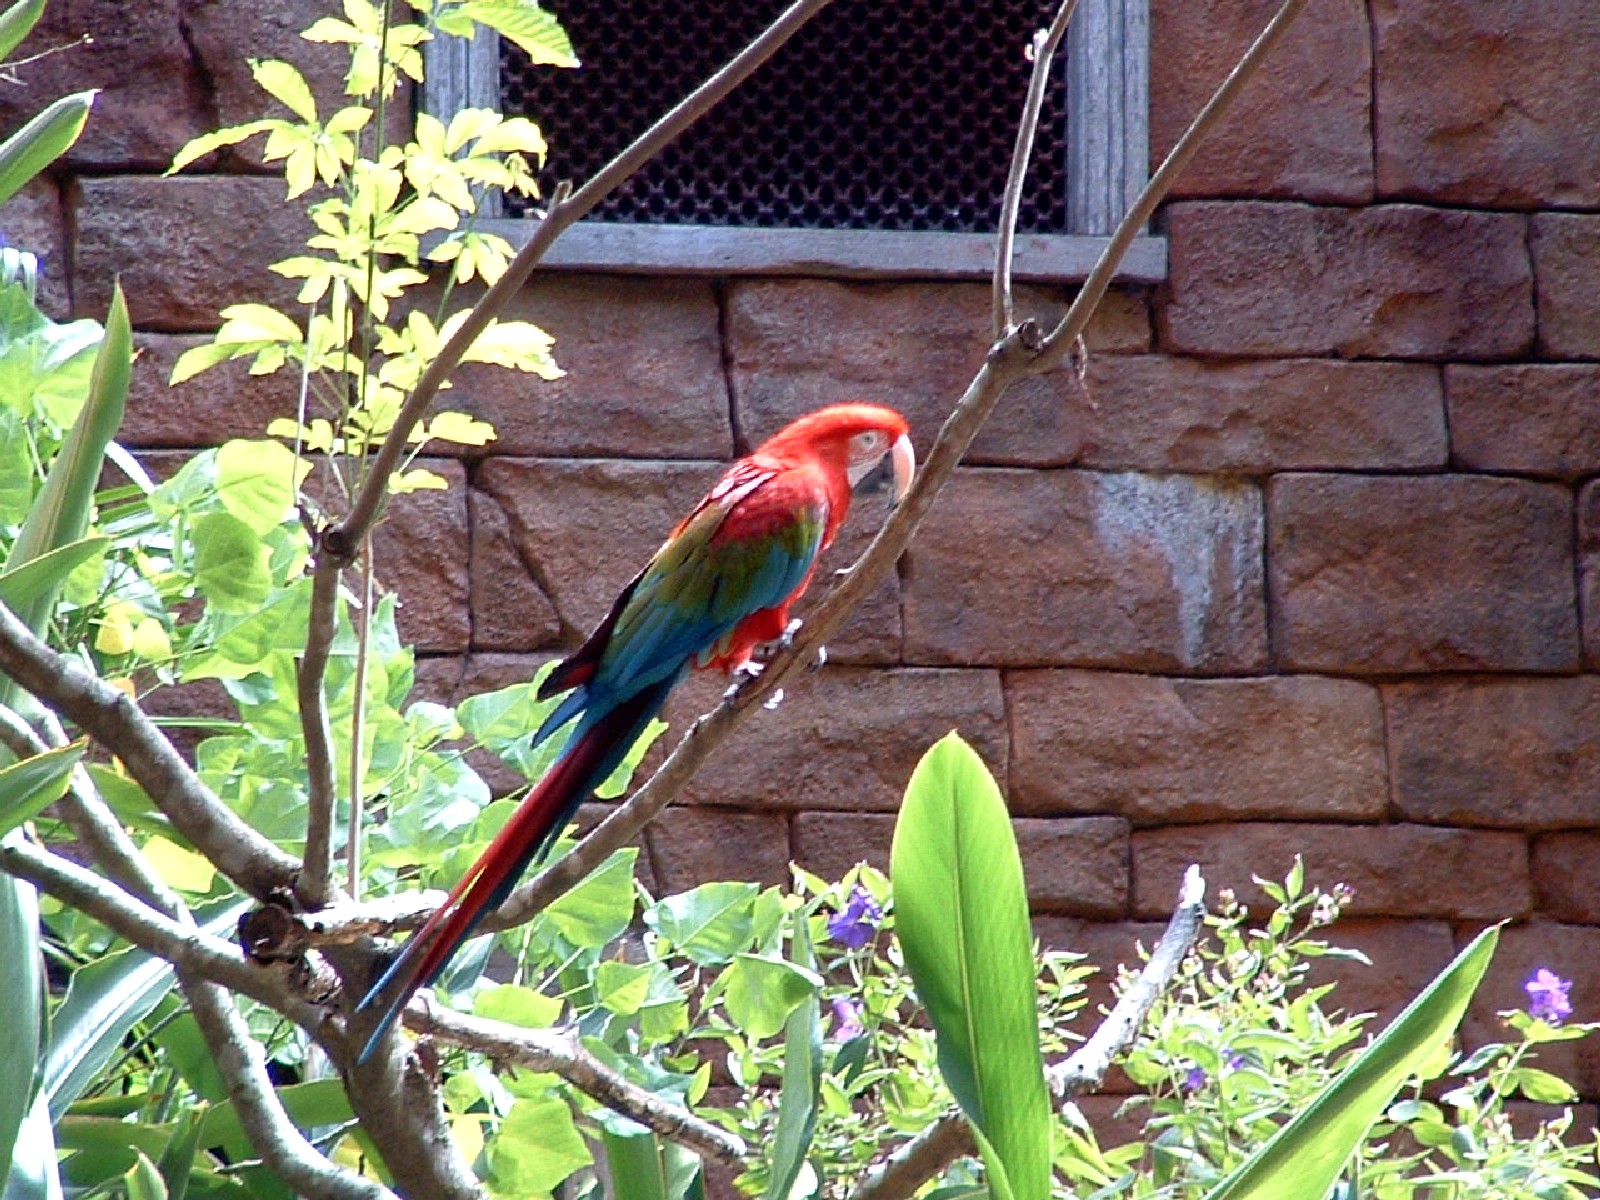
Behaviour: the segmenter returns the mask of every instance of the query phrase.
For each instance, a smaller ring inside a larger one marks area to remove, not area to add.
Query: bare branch
[[[1285,0],[1249,49],[1193,119],[1113,233],[1074,301],[1039,350],[1038,370],[1049,370],[1060,364],[1087,327],[1090,317],[1115,276],[1116,266],[1175,181],[1248,83],[1302,10],[1307,0]]]
[[[795,0],[759,37],[616,156],[570,198],[557,195],[532,236],[432,360],[400,410],[343,522],[324,534],[324,546],[346,562],[379,513],[389,478],[405,451],[412,432],[441,385],[479,335],[519,291],[558,235],[595,208],[609,193],[632,176],[680,134],[719,103],[831,1],[827,0]]]
[[[236,1010],[231,996],[217,985],[179,971],[185,993],[212,1056],[227,1085],[229,1096],[253,1148],[263,1161],[296,1195],[318,1200],[395,1200],[395,1194],[374,1180],[336,1164],[317,1151],[284,1112],[266,1070],[265,1055]]]
[[[611,1109],[700,1154],[730,1166],[741,1167],[747,1151],[742,1139],[629,1082],[584,1049],[574,1034],[522,1029],[457,1013],[422,1001],[413,1003],[403,1017],[408,1028],[470,1048],[499,1061],[513,1063],[535,1071],[555,1073]]]
[[[335,633],[340,574],[339,564],[325,563],[323,554],[319,553],[312,584],[305,649],[298,664],[296,689],[308,771],[306,842],[296,895],[309,908],[316,909],[328,902],[332,859],[332,830],[337,792],[332,730],[326,702],[325,677]]]
[[[119,757],[133,777],[186,838],[244,891],[261,899],[292,884],[299,865],[230,811],[187,765],[168,740],[126,694],[90,673],[75,661],[51,650],[5,606],[0,605],[0,671],[52,708],[64,715]]]
[[[993,275],[993,340],[1000,341],[1015,327],[1012,287],[1012,261],[1016,229],[1022,194],[1035,141],[1043,103],[1056,53],[1067,30],[1079,0],[1064,0],[1048,29],[1036,32],[1029,45],[1033,60],[1029,83],[998,218],[995,265]]]
[[[1177,906],[1151,958],[1093,1034],[1071,1057],[1047,1069],[1047,1080],[1058,1101],[1063,1102],[1100,1084],[1115,1057],[1130,1046],[1155,1000],[1168,987],[1199,933],[1205,915],[1203,878],[1193,864],[1186,871]],[[850,1200],[905,1200],[957,1159],[978,1152],[970,1126],[961,1112],[952,1109],[903,1145],[865,1176]]]

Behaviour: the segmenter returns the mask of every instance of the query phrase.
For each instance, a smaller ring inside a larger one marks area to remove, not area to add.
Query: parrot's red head
[[[801,417],[771,437],[758,448],[754,456],[784,460],[800,455],[823,460],[829,467],[842,471],[853,485],[874,468],[888,455],[893,467],[895,500],[902,498],[910,486],[915,470],[915,456],[909,437],[909,425],[899,413],[886,407],[862,403],[844,403],[827,407]]]

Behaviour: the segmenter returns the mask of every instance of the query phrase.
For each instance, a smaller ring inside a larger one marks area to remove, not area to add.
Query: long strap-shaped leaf
[[[929,750],[912,776],[895,831],[891,860],[896,931],[911,975],[937,1035],[939,1066],[949,1088],[977,1133],[993,1195],[1021,1200],[1049,1200],[1052,1119],[1039,1046],[1034,956],[1023,875],[1009,816],[994,780],[974,751],[953,732]]]
[[[1206,1196],[1206,1200],[1325,1200],[1355,1150],[1405,1080],[1416,1073],[1454,1033],[1489,964],[1498,940],[1498,927],[1481,933],[1332,1084]]]

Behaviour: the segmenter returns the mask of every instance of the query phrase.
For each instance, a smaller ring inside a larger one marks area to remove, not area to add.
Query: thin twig
[[[812,660],[903,553],[942,488],[1005,391],[1018,380],[1052,370],[1082,334],[1132,242],[1203,139],[1224,116],[1232,101],[1306,1],[1285,0],[1264,32],[1199,113],[1110,238],[1071,307],[1045,342],[1035,346],[1037,332],[1028,322],[997,341],[944,424],[911,489],[857,561],[818,604],[796,636],[769,661],[759,676],[745,679],[710,712],[700,717],[647,783],[571,851],[517,891],[480,926],[486,932],[524,921],[584,878],[617,849],[629,843],[675,797],[695,771],[744,719],[744,714],[779,688],[798,669]]]
[[[1045,96],[1056,53],[1067,30],[1079,0],[1064,0],[1050,26],[1035,33],[1029,45],[1033,58],[1029,84],[1022,115],[1018,127],[997,225],[996,258],[993,274],[993,340],[1000,341],[1014,328],[1014,307],[1012,287],[1012,258],[1020,204]]]
[[[371,653],[371,610],[374,599],[373,538],[364,538],[361,562],[361,578],[362,592],[360,606],[355,615],[357,645],[353,683],[350,759],[350,790],[346,842],[346,889],[352,900],[358,900],[360,895],[361,839],[364,811],[363,781],[365,772],[364,750],[366,688]]]
[[[796,0],[754,41],[611,160],[571,197],[555,197],[544,217],[496,283],[492,285],[434,357],[401,408],[344,520],[325,534],[324,543],[332,553],[349,561],[359,540],[369,530],[382,505],[389,476],[399,464],[413,430],[433,400],[438,389],[479,335],[517,294],[558,235],[589,212],[763,64],[832,0]]]
[[[0,671],[111,750],[179,832],[245,893],[262,899],[292,884],[299,864],[239,818],[203,783],[156,726],[126,694],[88,671],[72,658],[53,652],[6,607],[0,604]]]
[[[1196,866],[1190,865],[1185,874],[1177,906],[1151,958],[1088,1040],[1068,1059],[1047,1069],[1047,1082],[1059,1103],[1101,1084],[1115,1057],[1131,1045],[1152,1004],[1171,983],[1198,934],[1204,919],[1204,881]],[[867,1174],[851,1195],[851,1200],[905,1200],[957,1159],[978,1152],[969,1123],[958,1110],[951,1110],[896,1150]]]
[[[305,648],[297,668],[297,697],[306,755],[307,777],[307,821],[304,854],[296,891],[299,898],[308,908],[316,909],[327,902],[331,885],[332,831],[336,801],[336,776],[333,735],[326,699],[325,678],[335,632],[340,573],[337,568],[314,570]]]
[[[532,1070],[557,1074],[606,1106],[634,1120],[666,1138],[725,1165],[742,1168],[747,1149],[740,1138],[630,1082],[585,1050],[574,1033],[522,1029],[473,1017],[425,1003],[415,1003],[404,1014],[407,1027],[480,1052],[497,1061],[516,1064]]]

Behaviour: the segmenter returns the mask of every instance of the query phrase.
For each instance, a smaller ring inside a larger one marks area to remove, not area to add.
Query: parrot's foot
[[[815,662],[809,667],[813,671],[819,671],[827,665],[828,657],[828,651],[826,645],[818,646]]]
[[[783,688],[779,687],[763,703],[763,708],[768,711],[776,710],[784,699],[785,693]]]
[[[787,624],[783,633],[778,640],[777,646],[780,651],[787,651],[792,648],[796,637],[803,626],[803,622],[798,618],[793,618]]]

